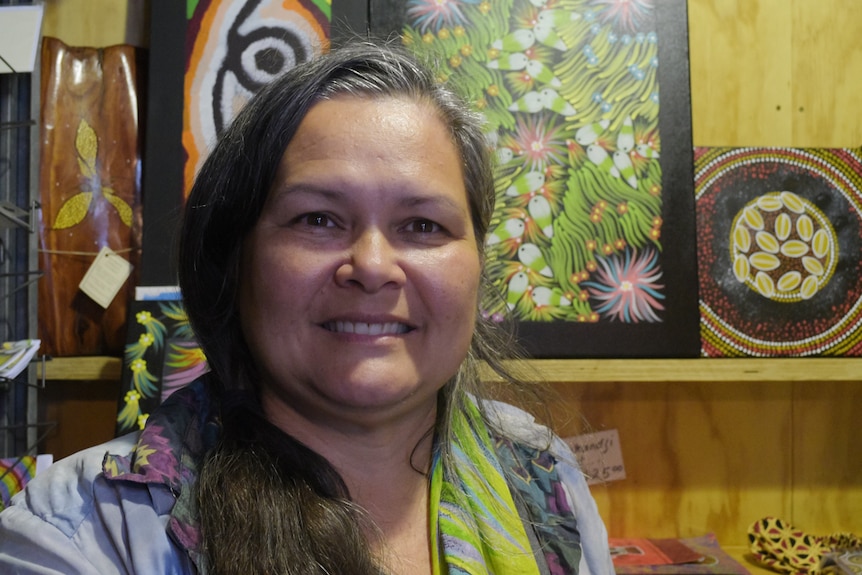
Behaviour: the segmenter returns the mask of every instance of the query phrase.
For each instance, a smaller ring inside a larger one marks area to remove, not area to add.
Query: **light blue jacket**
[[[104,575],[122,574],[173,575],[197,573],[199,533],[195,523],[196,514],[190,488],[196,478],[196,466],[210,444],[217,427],[212,424],[207,388],[198,381],[172,396],[150,419],[144,432],[132,433],[60,460],[30,482],[25,490],[14,497],[11,505],[0,514],[0,570],[1,574]],[[613,569],[608,549],[606,531],[580,469],[563,442],[556,438],[551,449],[567,501],[576,518],[582,550],[579,575],[613,575]],[[511,430],[511,440],[527,445],[547,441],[547,433],[527,413],[503,404],[495,404],[498,429]]]
[[[166,485],[152,485],[108,480],[101,470],[106,453],[130,454],[141,433],[132,433],[102,445],[88,449],[57,462],[31,482],[0,515],[0,574],[102,575],[127,573],[176,575],[195,573],[189,555],[171,539],[166,527],[176,497]]]

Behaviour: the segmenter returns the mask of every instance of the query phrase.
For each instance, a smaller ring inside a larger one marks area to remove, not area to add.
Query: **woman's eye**
[[[408,225],[408,231],[421,234],[435,233],[441,231],[441,227],[435,222],[428,220],[415,220]]]
[[[331,219],[326,215],[318,213],[309,213],[311,214],[306,214],[299,218],[303,224],[314,227],[330,227],[334,225]]]

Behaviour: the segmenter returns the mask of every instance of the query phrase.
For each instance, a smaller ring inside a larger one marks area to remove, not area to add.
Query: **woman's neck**
[[[344,480],[353,501],[365,511],[373,524],[365,533],[375,554],[390,574],[416,575],[431,573],[429,509],[430,475],[433,434],[431,428],[423,434],[406,441],[390,438],[397,447],[388,449],[374,442],[370,445],[355,444],[348,450],[326,455]]]
[[[282,413],[270,419],[285,431],[327,459],[344,481],[353,503],[362,508],[373,524],[366,529],[366,538],[389,573],[430,573],[429,488],[436,409],[436,404],[417,416],[390,421],[387,425],[338,427],[330,425],[317,425],[297,413],[289,414]]]

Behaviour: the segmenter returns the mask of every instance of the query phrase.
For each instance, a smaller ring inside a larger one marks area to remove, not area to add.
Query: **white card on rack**
[[[124,258],[106,246],[103,247],[79,284],[79,288],[103,308],[107,309],[131,273],[133,266]]]
[[[44,7],[40,4],[36,5],[26,5],[0,6],[0,64],[0,73],[21,72],[33,72],[40,42]]]

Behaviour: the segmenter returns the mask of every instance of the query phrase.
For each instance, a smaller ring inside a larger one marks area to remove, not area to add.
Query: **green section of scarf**
[[[538,575],[539,571],[529,540],[495,451],[493,440],[476,406],[468,400],[466,413],[456,409],[451,428],[456,442],[452,445],[453,469],[444,469],[439,457],[435,458],[431,477],[430,512],[433,570],[433,574],[504,575],[509,574]]]

